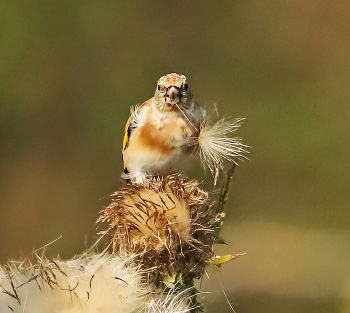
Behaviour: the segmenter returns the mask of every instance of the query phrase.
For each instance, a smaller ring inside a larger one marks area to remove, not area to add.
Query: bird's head
[[[173,73],[161,77],[158,81],[157,86],[154,97],[157,107],[161,111],[170,111],[179,112],[183,109],[189,109],[191,105],[192,99],[192,93],[187,83],[186,76]]]

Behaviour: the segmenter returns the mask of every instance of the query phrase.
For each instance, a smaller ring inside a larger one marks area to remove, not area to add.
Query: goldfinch
[[[208,126],[207,111],[193,100],[193,95],[187,83],[186,76],[173,73],[161,77],[158,81],[154,96],[132,110],[131,114],[126,124],[122,152],[124,164],[124,176],[137,184],[147,183],[147,177],[157,175],[164,176],[175,172],[180,173],[191,163],[191,157],[199,152],[202,162],[207,165],[214,174],[218,167],[222,167],[224,159],[232,161],[239,155],[242,150],[242,145],[237,138],[230,138],[226,135],[235,130],[239,125],[240,119],[230,123],[222,120],[212,126]]]

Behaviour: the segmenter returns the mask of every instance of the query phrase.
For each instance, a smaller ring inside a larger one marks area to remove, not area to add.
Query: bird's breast
[[[164,153],[171,152],[176,149],[184,145],[188,144],[189,139],[192,135],[192,131],[182,119],[176,120],[169,120],[171,121],[164,120],[158,125],[147,124],[139,128],[134,132],[139,131],[139,136],[140,144],[153,150],[159,150]]]

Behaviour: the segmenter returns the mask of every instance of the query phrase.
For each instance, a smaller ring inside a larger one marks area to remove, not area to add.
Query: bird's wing
[[[136,123],[138,114],[143,107],[148,104],[150,100],[146,101],[140,105],[138,105],[131,109],[131,113],[129,117],[125,126],[125,129],[123,141],[123,146],[122,151],[123,151],[128,147],[129,139],[130,141],[130,136],[133,130],[137,127]]]

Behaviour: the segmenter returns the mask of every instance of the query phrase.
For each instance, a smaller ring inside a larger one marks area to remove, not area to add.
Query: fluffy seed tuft
[[[229,137],[229,135],[236,131],[241,125],[243,118],[240,118],[233,121],[227,121],[222,119],[210,126],[207,120],[202,122],[198,138],[201,162],[204,167],[208,167],[212,174],[214,175],[218,168],[223,169],[225,160],[231,162],[236,162],[236,159],[243,157],[245,159],[244,153],[247,153],[246,148],[249,147],[241,143],[241,138],[235,137]]]
[[[34,259],[21,262],[12,261],[0,268],[0,312],[24,312],[29,313],[44,312],[57,313],[61,312],[74,313],[104,312],[109,313],[130,312],[143,307],[147,299],[145,297],[149,291],[142,282],[142,271],[132,261],[106,254],[89,254],[65,261],[58,259],[49,259],[35,254]]]

